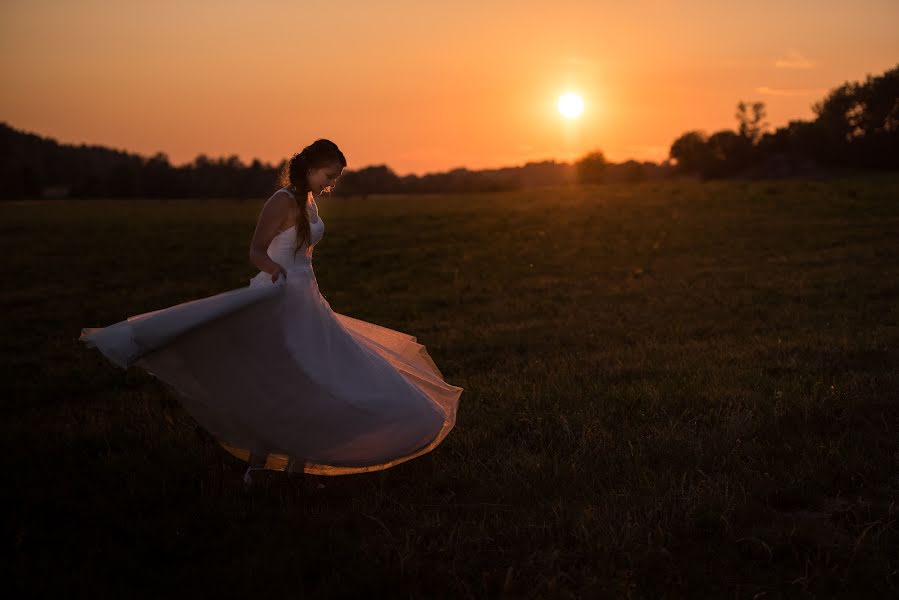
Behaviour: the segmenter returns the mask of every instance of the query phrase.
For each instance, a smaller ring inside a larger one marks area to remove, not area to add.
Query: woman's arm
[[[281,270],[281,266],[269,257],[267,253],[268,246],[290,214],[290,210],[293,200],[284,190],[279,190],[268,199],[262,208],[250,246],[249,255],[250,262],[260,270],[268,273],[274,276]]]

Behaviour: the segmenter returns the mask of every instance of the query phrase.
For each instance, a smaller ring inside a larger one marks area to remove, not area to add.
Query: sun
[[[584,105],[582,98],[577,94],[570,92],[564,94],[559,98],[557,107],[560,114],[564,117],[570,119],[576,118],[582,114]]]

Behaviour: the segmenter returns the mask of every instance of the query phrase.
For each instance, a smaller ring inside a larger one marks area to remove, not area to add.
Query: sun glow
[[[557,107],[560,114],[564,117],[570,119],[576,118],[582,114],[584,106],[582,98],[574,93],[570,92],[564,94],[559,98]]]

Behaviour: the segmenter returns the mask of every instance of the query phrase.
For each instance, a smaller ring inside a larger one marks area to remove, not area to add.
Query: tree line
[[[600,150],[592,150],[573,163],[550,160],[506,168],[475,170],[460,168],[444,172],[400,176],[384,164],[354,170],[346,169],[333,193],[339,196],[364,196],[380,193],[455,193],[515,190],[557,185],[662,179],[682,175],[698,176],[705,179],[728,177],[765,177],[809,174],[835,167],[895,169],[899,166],[899,65],[881,75],[868,77],[864,82],[845,82],[812,106],[816,117],[813,121],[795,120],[769,133],[764,103],[738,102],[736,116],[738,127],[734,130],[720,130],[709,135],[697,130],[685,132],[670,145],[669,159],[661,163],[630,161],[611,164]],[[192,162],[179,166],[172,165],[164,152],[148,157],[95,145],[69,145],[15,129],[0,122],[0,199],[67,197],[259,198],[271,194],[287,159],[275,165],[255,160],[245,165],[236,155],[215,159],[200,153]]]
[[[832,90],[821,100],[811,105],[816,118],[812,121],[794,120],[772,132],[766,132],[765,107],[760,101],[750,104],[741,101],[737,106],[738,130],[722,130],[707,136],[703,131],[688,131],[674,141],[669,151],[677,172],[696,174],[706,179],[739,176],[768,176],[802,174],[835,168],[899,169],[899,65],[878,76],[868,75],[864,82],[847,82]]]
[[[275,189],[286,159],[275,165],[254,160],[247,166],[235,155],[217,159],[201,154],[188,164],[173,166],[164,152],[148,157],[95,145],[77,145],[58,144],[55,140],[16,130],[5,123],[0,123],[0,199],[21,199],[55,197],[255,198],[267,196]],[[374,165],[355,170],[345,169],[333,193],[337,196],[364,196],[381,193],[402,193],[413,194],[506,191],[596,181],[591,170],[601,153],[593,152],[577,165],[551,160],[529,162],[524,165],[493,169],[474,170],[459,168],[443,172],[401,176],[385,165]],[[670,168],[650,162],[628,161],[619,165],[602,161],[602,180],[634,181],[668,176]]]

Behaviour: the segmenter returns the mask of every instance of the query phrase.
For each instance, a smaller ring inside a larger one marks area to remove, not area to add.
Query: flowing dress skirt
[[[411,335],[334,312],[319,290],[311,263],[293,265],[275,284],[264,271],[252,279],[249,286],[135,316],[104,328],[84,328],[79,339],[122,368],[137,365],[173,389],[188,412],[229,452],[244,461],[262,456],[268,469],[337,475],[383,470],[434,449],[453,428],[462,387],[448,384],[422,344]]]

